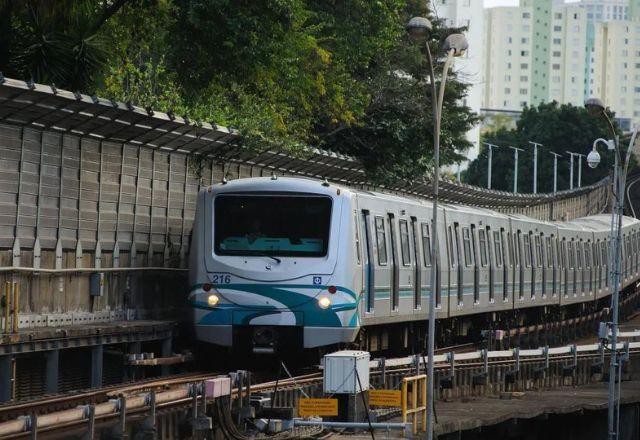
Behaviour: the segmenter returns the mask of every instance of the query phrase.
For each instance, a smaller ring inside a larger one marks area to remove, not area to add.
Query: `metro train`
[[[354,189],[304,178],[267,177],[240,179],[212,186],[199,192],[190,253],[190,303],[196,340],[203,343],[260,353],[297,352],[301,349],[332,349],[343,345],[375,351],[405,347],[424,341],[431,283],[431,264],[435,264],[440,289],[436,289],[438,327],[437,342],[445,343],[472,337],[484,328],[498,329],[576,315],[600,307],[611,292],[609,276],[610,215],[597,215],[567,222],[549,222],[467,206],[445,205],[439,206],[437,262],[431,260],[431,233],[432,203],[428,200]],[[633,218],[623,217],[622,282],[624,287],[639,279],[640,222]]]

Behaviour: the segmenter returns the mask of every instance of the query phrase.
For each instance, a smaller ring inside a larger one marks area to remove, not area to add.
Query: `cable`
[[[369,429],[371,436],[372,440],[375,440],[375,438],[370,418],[369,409],[364,397],[363,390],[360,378],[357,369],[354,364],[354,370],[360,391],[361,398],[366,411],[367,421],[369,425]]]

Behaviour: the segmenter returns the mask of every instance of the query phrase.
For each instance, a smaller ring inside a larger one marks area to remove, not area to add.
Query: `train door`
[[[515,252],[517,269],[516,270],[518,273],[518,298],[521,302],[524,298],[524,279],[525,269],[526,263],[522,245],[522,232],[518,228],[518,232],[516,235]]]
[[[568,281],[571,285],[571,291],[574,297],[577,295],[577,279],[576,272],[575,251],[575,247],[574,240],[572,237],[571,240],[567,242],[568,246],[567,248],[568,258],[567,260],[569,272],[569,279]]]
[[[373,243],[371,229],[371,220],[369,210],[362,210],[361,220],[365,243],[364,250],[364,264],[365,280],[364,285],[365,289],[366,309],[366,313],[373,313],[375,308],[375,258],[373,252]]]
[[[504,238],[505,232],[503,227],[498,231],[494,231],[494,251],[496,270],[497,274],[496,279],[496,290],[502,297],[502,302],[508,301],[508,272],[507,263],[505,258],[504,245]]]
[[[608,289],[610,281],[609,267],[610,263],[609,245],[608,241],[605,237],[601,243],[601,250],[603,262],[603,268],[602,266],[603,274],[603,282],[605,289],[605,294]]]
[[[558,262],[555,243],[556,238],[553,234],[545,238],[545,244],[547,255],[546,261],[547,265],[546,271],[548,276],[548,280],[546,282],[548,295],[550,293],[553,298],[557,295],[557,286]]]
[[[488,225],[485,230],[479,228],[479,245],[481,264],[483,272],[481,276],[481,286],[488,286],[488,302],[492,304],[495,302],[495,292],[494,288],[495,278],[495,255],[493,255],[492,238],[490,227]]]
[[[374,281],[375,302],[383,305],[386,303],[385,310],[380,310],[383,314],[388,314],[388,308],[391,301],[392,282],[388,251],[387,226],[384,217],[380,216],[375,216],[374,220],[375,224],[376,244],[376,254],[378,266],[380,270],[376,271],[376,275]]]
[[[425,269],[423,272],[424,275],[422,285],[424,286],[421,290],[425,290],[431,294],[432,280],[431,281],[433,260],[432,251],[432,239],[430,227],[428,223],[424,222],[420,224],[420,230],[422,245],[423,260],[422,263]],[[442,304],[441,289],[436,288],[436,303],[438,307]],[[436,280],[438,276],[437,272],[439,268],[436,265]]]
[[[602,261],[601,242],[599,238],[594,244],[594,259],[597,263],[596,276],[595,284],[595,288],[597,296],[601,293],[602,285]]]
[[[533,257],[532,262],[532,285],[533,283],[532,292],[532,298],[534,298],[538,295],[544,296],[546,292],[544,284],[545,277],[544,253],[542,247],[543,234],[534,233],[532,236]]]
[[[390,277],[391,283],[390,287],[391,309],[392,312],[397,312],[399,309],[399,294],[400,296],[399,287],[399,270],[400,272],[399,264],[397,240],[396,224],[396,220],[393,213],[388,213],[388,219],[391,253]]]
[[[562,294],[564,298],[568,298],[569,292],[569,272],[567,251],[567,240],[563,237],[559,242],[560,246],[561,264],[562,268],[561,275],[562,275],[561,286]]]
[[[479,288],[480,280],[479,281],[480,272],[478,244],[477,233],[478,235],[475,225],[472,224],[470,227],[470,233],[471,243],[472,257],[473,279],[473,292],[474,304],[480,304],[480,292]]]
[[[455,253],[455,260],[457,264],[457,276],[456,280],[457,284],[457,300],[458,306],[462,306],[464,302],[464,295],[463,297],[464,290],[463,269],[464,263],[461,250],[462,248],[460,228],[459,224],[455,221],[453,230],[454,236],[455,246],[453,250]]]
[[[585,289],[588,295],[592,295],[593,283],[593,279],[592,246],[592,241],[588,239],[585,243],[584,252],[584,264],[586,272],[585,285]]]
[[[531,261],[530,244],[530,238],[528,233],[523,233],[518,229],[518,244],[520,268],[520,276],[519,297],[520,301],[524,299],[527,282],[530,282]]]
[[[401,218],[398,221],[400,265],[398,271],[399,285],[398,306],[402,313],[409,313],[414,309],[413,305],[409,306],[414,302],[411,298],[414,294],[416,285],[414,263],[415,262],[412,234],[410,230],[409,224],[407,219]]]
[[[585,276],[584,275],[585,270],[583,254],[583,241],[584,240],[580,239],[576,241],[576,253],[577,285],[577,294],[584,295],[585,290],[584,281]]]
[[[421,308],[421,302],[423,278],[422,261],[420,257],[420,250],[418,225],[416,217],[411,216],[411,235],[413,247],[413,271],[414,275],[413,286],[413,306],[415,310]],[[424,248],[421,251],[426,252]]]
[[[517,232],[513,231],[508,233],[508,241],[509,255],[511,274],[511,295],[512,303],[516,304],[515,303],[518,297],[518,293],[520,282],[519,252],[517,244]]]

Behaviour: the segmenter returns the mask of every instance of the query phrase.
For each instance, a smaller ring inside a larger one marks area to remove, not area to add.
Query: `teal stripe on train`
[[[192,301],[192,305],[196,308],[210,311],[197,322],[202,325],[248,325],[252,319],[263,316],[292,312],[295,318],[295,325],[334,327],[344,327],[337,312],[350,312],[344,317],[348,327],[355,327],[358,323],[356,310],[360,300],[354,292],[344,287],[336,286],[337,290],[346,294],[355,300],[354,302],[333,304],[327,309],[320,308],[314,298],[316,296],[305,295],[288,289],[288,288],[322,290],[329,286],[290,284],[217,284],[212,286],[220,290],[231,289],[254,294],[272,299],[285,305],[287,309],[279,309],[274,306],[241,306],[233,304],[220,304],[215,307],[211,307],[204,301]],[[192,292],[201,288],[202,284],[192,286]],[[223,297],[226,293],[220,292]]]

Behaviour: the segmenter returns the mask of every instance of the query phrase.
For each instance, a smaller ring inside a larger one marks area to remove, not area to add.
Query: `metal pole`
[[[554,175],[553,188],[553,192],[556,193],[557,191],[557,165],[558,157],[562,157],[561,155],[553,152],[549,152],[553,155],[554,155]]]
[[[461,165],[462,164],[458,163],[457,172],[457,183],[461,183]]]
[[[573,189],[573,161],[574,153],[568,152],[567,150],[567,152],[570,156],[570,189]]]
[[[491,190],[492,184],[492,148],[494,147],[498,147],[498,145],[496,145],[486,142],[482,143],[488,147],[488,161],[487,182],[487,188]]]
[[[446,79],[449,67],[453,58],[454,50],[449,50],[443,69],[442,80],[438,91],[436,88],[435,77],[431,53],[427,41],[426,48],[432,91],[432,103],[435,120],[434,137],[434,167],[433,190],[434,197],[433,204],[432,233],[432,246],[431,287],[429,298],[428,347],[428,364],[427,368],[428,386],[427,419],[427,439],[432,440],[434,429],[433,423],[434,379],[435,324],[436,318],[435,313],[436,305],[436,291],[439,286],[437,282],[438,232],[437,222],[438,218],[439,172],[440,126]]]
[[[578,188],[582,187],[581,186],[581,180],[582,162],[582,157],[584,157],[584,155],[582,154],[577,154],[579,162],[578,165]]]
[[[538,146],[543,146],[543,144],[538,143],[531,141],[528,142],[534,146],[534,161],[533,182],[533,194],[537,194],[537,150]]]
[[[524,151],[521,149],[516,147],[510,146],[509,148],[513,149],[514,151],[514,176],[513,191],[516,195],[518,191],[518,151]]]

